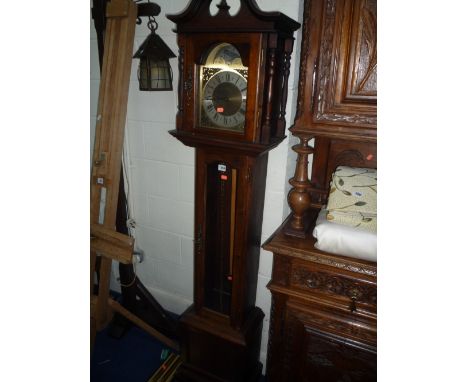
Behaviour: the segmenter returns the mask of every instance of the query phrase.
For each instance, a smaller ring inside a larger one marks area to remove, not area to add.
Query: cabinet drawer
[[[354,273],[318,264],[298,260],[294,260],[291,265],[290,282],[290,287],[320,299],[331,304],[348,310],[351,312],[364,312],[376,314],[377,306],[377,285],[375,277],[363,275],[358,276]]]

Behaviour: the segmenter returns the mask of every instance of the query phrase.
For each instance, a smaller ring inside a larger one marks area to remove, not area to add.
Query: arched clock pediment
[[[210,9],[211,2],[217,0],[192,0],[185,10],[178,14],[165,16],[177,25],[177,32],[188,32],[194,28],[199,31],[215,28],[221,32],[239,30],[272,31],[280,29],[286,32],[292,33],[300,27],[299,23],[285,15],[279,12],[266,12],[261,10],[255,0],[240,0],[240,10],[234,15],[230,15],[228,11],[230,7],[227,1],[223,0],[218,4],[219,12],[211,16]]]

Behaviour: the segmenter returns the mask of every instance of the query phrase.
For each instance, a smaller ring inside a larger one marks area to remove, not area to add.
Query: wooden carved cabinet
[[[292,149],[298,154],[294,176],[289,182],[292,186],[287,198],[292,213],[262,247],[274,254],[272,278],[268,286],[272,294],[267,365],[268,382],[291,381],[376,381],[377,329],[377,263],[328,253],[316,249],[312,233],[319,209],[327,202],[331,175],[338,166],[377,168],[377,47],[376,40],[377,0],[305,0],[302,35],[300,73],[296,117],[291,133],[300,140]],[[309,157],[313,154],[312,173],[308,169]]]
[[[314,241],[312,237],[305,239],[289,236],[283,233],[281,228],[264,244],[264,248],[274,253],[272,280],[268,286],[272,294],[272,301],[268,350],[267,373],[269,382],[286,381],[376,381],[377,308],[376,263],[328,254],[313,248]]]

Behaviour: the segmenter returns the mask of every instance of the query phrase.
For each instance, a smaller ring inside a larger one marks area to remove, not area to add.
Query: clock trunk
[[[255,304],[263,211],[263,206],[268,153],[257,156],[246,156],[213,149],[196,148],[196,163],[195,264],[195,302],[183,315],[181,322],[182,348],[185,363],[180,372],[187,376],[183,379],[179,375],[179,380],[191,380],[188,375],[209,373],[230,381],[241,381],[256,380],[261,370],[261,365],[258,360],[264,314]]]

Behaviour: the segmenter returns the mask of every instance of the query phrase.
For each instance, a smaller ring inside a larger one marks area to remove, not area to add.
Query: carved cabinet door
[[[295,124],[296,129],[314,131],[319,134],[337,136],[375,136],[377,120],[377,0],[325,0],[321,1],[305,0],[304,25],[301,53],[301,68],[299,90],[299,99]]]
[[[272,381],[323,382],[335,381],[344,382],[369,382],[377,380],[376,369],[376,349],[358,341],[351,341],[347,335],[340,335],[339,332],[347,332],[353,329],[347,324],[321,314],[299,309],[295,307],[289,307],[286,314],[285,323],[284,362],[282,372],[272,377]]]

